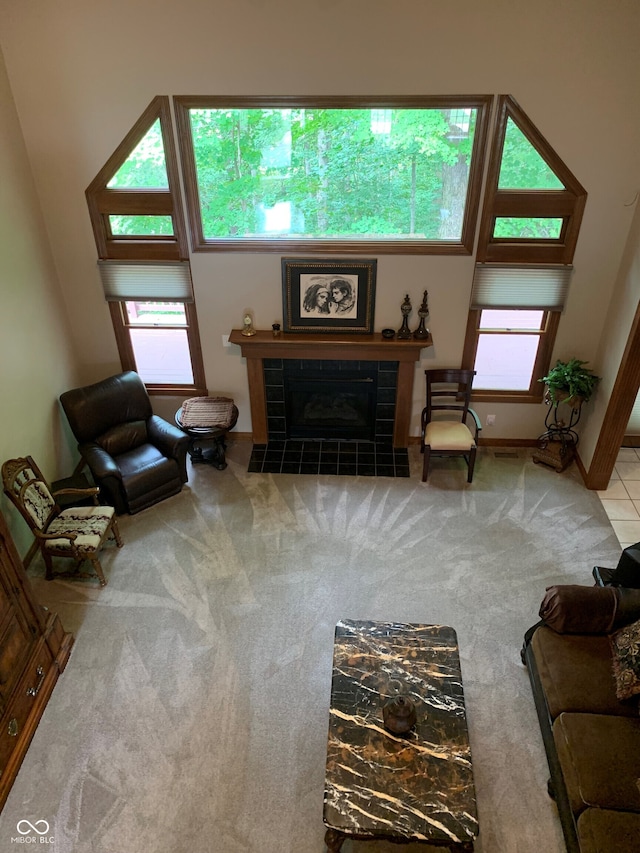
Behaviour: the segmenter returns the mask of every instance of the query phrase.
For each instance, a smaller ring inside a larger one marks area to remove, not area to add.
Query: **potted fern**
[[[588,368],[584,366],[588,363],[576,358],[572,358],[566,362],[559,360],[546,376],[539,380],[546,384],[545,402],[552,404],[556,409],[560,402],[564,402],[573,408],[578,408],[590,399],[600,379]]]

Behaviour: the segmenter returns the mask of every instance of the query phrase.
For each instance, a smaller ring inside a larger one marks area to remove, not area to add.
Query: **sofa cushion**
[[[638,759],[640,752],[640,718],[634,718],[596,714],[562,713],[553,724],[553,736],[565,783],[571,808],[576,816],[589,807],[640,812],[640,766]]]
[[[541,684],[545,694],[550,715],[553,720],[563,711],[584,712],[638,717],[639,699],[622,702],[618,701],[613,673],[611,648],[608,636],[559,634],[545,626],[541,626],[534,633],[531,644]]]
[[[640,620],[624,627],[610,636],[613,655],[613,669],[615,678],[617,695],[620,700],[628,699],[640,693]]]
[[[577,831],[581,853],[637,853],[639,848],[640,830],[640,814],[631,812],[624,812],[602,809],[595,809],[589,808],[580,815],[577,824]]]
[[[557,585],[548,587],[540,607],[539,615],[546,625],[560,633],[597,634],[608,633],[614,629],[620,594],[616,587],[605,587],[573,585]]]

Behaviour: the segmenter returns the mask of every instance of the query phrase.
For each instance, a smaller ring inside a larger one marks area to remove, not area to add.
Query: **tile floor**
[[[370,476],[409,477],[410,473],[407,448],[393,448],[392,444],[366,441],[322,440],[293,440],[275,441],[271,440],[265,445],[253,445],[248,472],[306,474],[359,475]]]
[[[613,474],[606,490],[597,492],[623,549],[640,541],[640,448],[620,448]]]

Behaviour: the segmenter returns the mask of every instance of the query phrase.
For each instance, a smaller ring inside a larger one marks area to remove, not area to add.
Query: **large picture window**
[[[470,253],[475,229],[489,98],[468,97],[378,100],[302,99],[234,99],[187,97],[175,99],[194,249],[281,251],[312,248],[337,251],[366,246],[381,251]]]
[[[183,96],[173,98],[181,165],[180,175],[168,96],[155,98],[95,178],[86,192],[100,262],[155,263],[168,270],[173,262],[189,268],[189,237],[194,251],[385,254],[469,254],[473,251],[483,174],[488,160],[481,220],[478,229],[475,273],[462,364],[477,371],[473,399],[539,402],[543,392],[538,380],[548,370],[586,200],[586,191],[511,96],[497,96],[490,146],[488,124],[492,96],[458,96],[383,97],[247,97]],[[176,299],[162,291],[156,276],[151,289],[108,297],[122,364],[142,371],[149,388],[159,393],[206,392],[194,297]]]

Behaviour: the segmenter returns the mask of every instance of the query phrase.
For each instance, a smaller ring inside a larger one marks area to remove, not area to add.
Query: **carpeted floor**
[[[323,853],[322,804],[334,625],[341,617],[453,625],[459,638],[480,821],[476,853],[562,853],[564,846],[555,808],[545,791],[548,771],[526,672],[519,657],[523,634],[535,619],[546,586],[555,583],[590,583],[593,564],[616,565],[620,549],[599,498],[584,488],[575,466],[561,474],[532,464],[529,451],[480,451],[473,485],[468,486],[461,460],[434,460],[429,483],[421,485],[419,449],[410,448],[411,478],[317,476],[248,473],[250,443],[230,443],[226,471],[196,465],[183,493],[135,516],[120,519],[125,548],[108,550],[103,561],[109,584],[102,590],[92,581],[46,583],[39,563],[31,571],[37,594],[76,636],[76,645],[43,718],[0,819],[0,851],[12,850],[19,820],[47,820],[53,840],[47,850],[65,853]],[[343,853],[398,851],[394,845],[347,842]],[[428,848],[408,844],[406,852]]]

